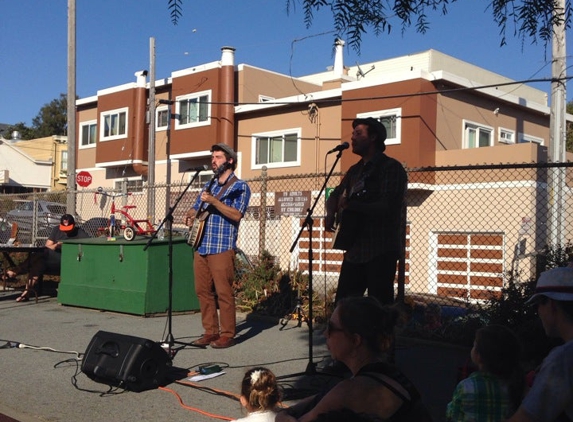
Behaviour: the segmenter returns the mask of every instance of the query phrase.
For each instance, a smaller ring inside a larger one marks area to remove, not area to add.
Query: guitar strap
[[[215,197],[215,198],[220,200],[220,199],[228,188],[229,187],[237,180],[236,174],[235,176],[234,174],[230,177],[229,177],[219,192]]]

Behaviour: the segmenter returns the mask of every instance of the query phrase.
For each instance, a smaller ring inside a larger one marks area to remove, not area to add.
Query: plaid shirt
[[[208,209],[210,214],[206,222],[204,234],[198,249],[198,253],[202,255],[210,255],[236,249],[236,242],[238,234],[239,222],[235,222],[225,217],[211,205]],[[251,195],[250,189],[247,183],[241,180],[237,179],[225,192],[219,200],[228,206],[235,208],[243,215],[245,214]],[[211,192],[213,196],[217,196],[224,186],[214,182]],[[199,194],[193,207],[197,212],[201,204],[200,196]],[[207,183],[202,190],[205,190],[209,183]],[[234,176],[233,172],[229,177]]]
[[[476,371],[467,378],[459,383],[454,392],[452,400],[447,406],[446,415],[448,421],[457,422],[467,422],[471,421],[480,422],[488,422],[503,421],[508,417],[509,405],[509,399],[506,385],[497,377],[492,374]]]
[[[345,253],[345,260],[358,264],[368,262],[384,253],[397,253],[403,248],[402,241],[402,214],[405,204],[405,196],[407,188],[407,173],[400,162],[382,153],[378,153],[368,164],[361,160],[350,168],[344,177],[341,183],[331,194],[328,201],[337,203],[342,195],[346,195],[348,199],[347,207],[344,212],[353,215],[356,227],[355,242]]]

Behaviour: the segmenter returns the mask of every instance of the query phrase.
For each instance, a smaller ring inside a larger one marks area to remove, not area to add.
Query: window
[[[127,119],[127,108],[114,110],[101,113],[101,118],[102,126],[100,130],[100,139],[103,141],[124,138],[126,137],[128,128]]]
[[[97,133],[97,120],[86,122],[80,124],[80,137],[79,148],[93,147],[96,143]]]
[[[520,134],[519,138],[519,142],[522,143],[537,143],[541,145],[544,145],[544,139],[542,138],[537,137],[525,134]]]
[[[201,126],[210,124],[210,101],[211,91],[206,91],[186,96],[177,97],[177,101],[176,105],[178,117],[176,124],[176,128],[181,129],[190,127]]]
[[[168,107],[162,107],[156,109],[156,130],[165,130],[168,128],[169,124],[169,111]]]
[[[510,144],[515,143],[515,135],[514,131],[502,128],[499,128],[499,142],[502,143]]]
[[[492,146],[493,142],[493,128],[489,127],[485,127],[478,124],[468,122],[464,122],[464,148],[472,148],[487,147]]]
[[[68,151],[66,150],[62,150],[64,151],[61,151],[60,173],[62,173],[67,174],[68,164],[67,162],[68,158]]]
[[[143,180],[139,178],[137,179],[128,179],[126,182],[126,191],[130,193],[137,192],[143,192]],[[123,179],[121,180],[116,180],[114,184],[115,186],[115,190],[118,191],[122,191],[124,181]]]
[[[357,114],[356,118],[366,118],[371,117],[377,119],[385,126],[387,134],[385,145],[401,144],[401,111],[400,107],[395,109],[382,110],[371,112]]]
[[[253,154],[252,161],[254,164],[253,168],[261,168],[264,164],[268,167],[281,167],[296,166],[300,165],[300,129],[288,129],[288,130],[253,135]]]

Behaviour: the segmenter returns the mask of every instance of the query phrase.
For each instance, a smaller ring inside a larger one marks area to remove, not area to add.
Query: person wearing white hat
[[[535,378],[533,385],[517,411],[508,421],[513,422],[522,422],[537,421],[541,422],[560,421],[573,421],[573,267],[558,267],[542,273],[537,282],[535,294],[526,302],[537,306],[538,313],[547,336],[561,338],[565,344],[554,348],[544,360]]]

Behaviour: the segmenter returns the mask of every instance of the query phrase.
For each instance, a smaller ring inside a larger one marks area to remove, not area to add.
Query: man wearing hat
[[[558,267],[542,273],[537,283],[535,293],[527,302],[537,306],[538,313],[547,336],[561,338],[565,343],[553,349],[544,360],[534,380],[533,384],[516,413],[509,420],[510,422],[539,421],[547,422],[554,421],[573,421],[573,267]]]
[[[405,195],[407,188],[407,174],[400,162],[384,154],[386,134],[385,127],[375,118],[356,118],[352,124],[353,130],[351,140],[352,152],[362,158],[350,168],[339,185],[334,189],[326,203],[327,215],[325,221],[326,231],[337,232],[333,248],[345,250],[336,295],[336,302],[347,296],[362,296],[368,289],[368,295],[376,297],[382,304],[392,303],[394,299],[394,283],[397,261],[404,247],[402,239],[404,235],[403,211],[405,206]]]
[[[194,261],[195,289],[199,302],[204,332],[202,336],[191,344],[203,347],[209,345],[214,348],[225,348],[233,346],[236,327],[235,301],[233,289],[236,241],[240,222],[246,212],[251,193],[247,183],[237,178],[234,172],[237,166],[237,155],[231,147],[223,143],[219,143],[211,147],[211,163],[214,174],[213,180],[207,183],[192,208],[187,214],[188,225],[199,214],[208,213],[199,243],[194,246]],[[220,315],[216,312],[219,305]]]
[[[68,239],[75,239],[86,238],[90,236],[81,228],[77,226],[73,216],[69,214],[64,214],[60,219],[60,224],[52,228],[52,230],[45,244],[45,247],[42,253],[36,253],[32,254],[15,268],[6,272],[7,276],[12,278],[19,274],[29,272],[28,280],[26,284],[26,287],[21,296],[16,299],[19,302],[28,301],[30,292],[33,291],[35,286],[39,279],[44,273],[59,274],[61,266],[61,249],[62,241]]]

